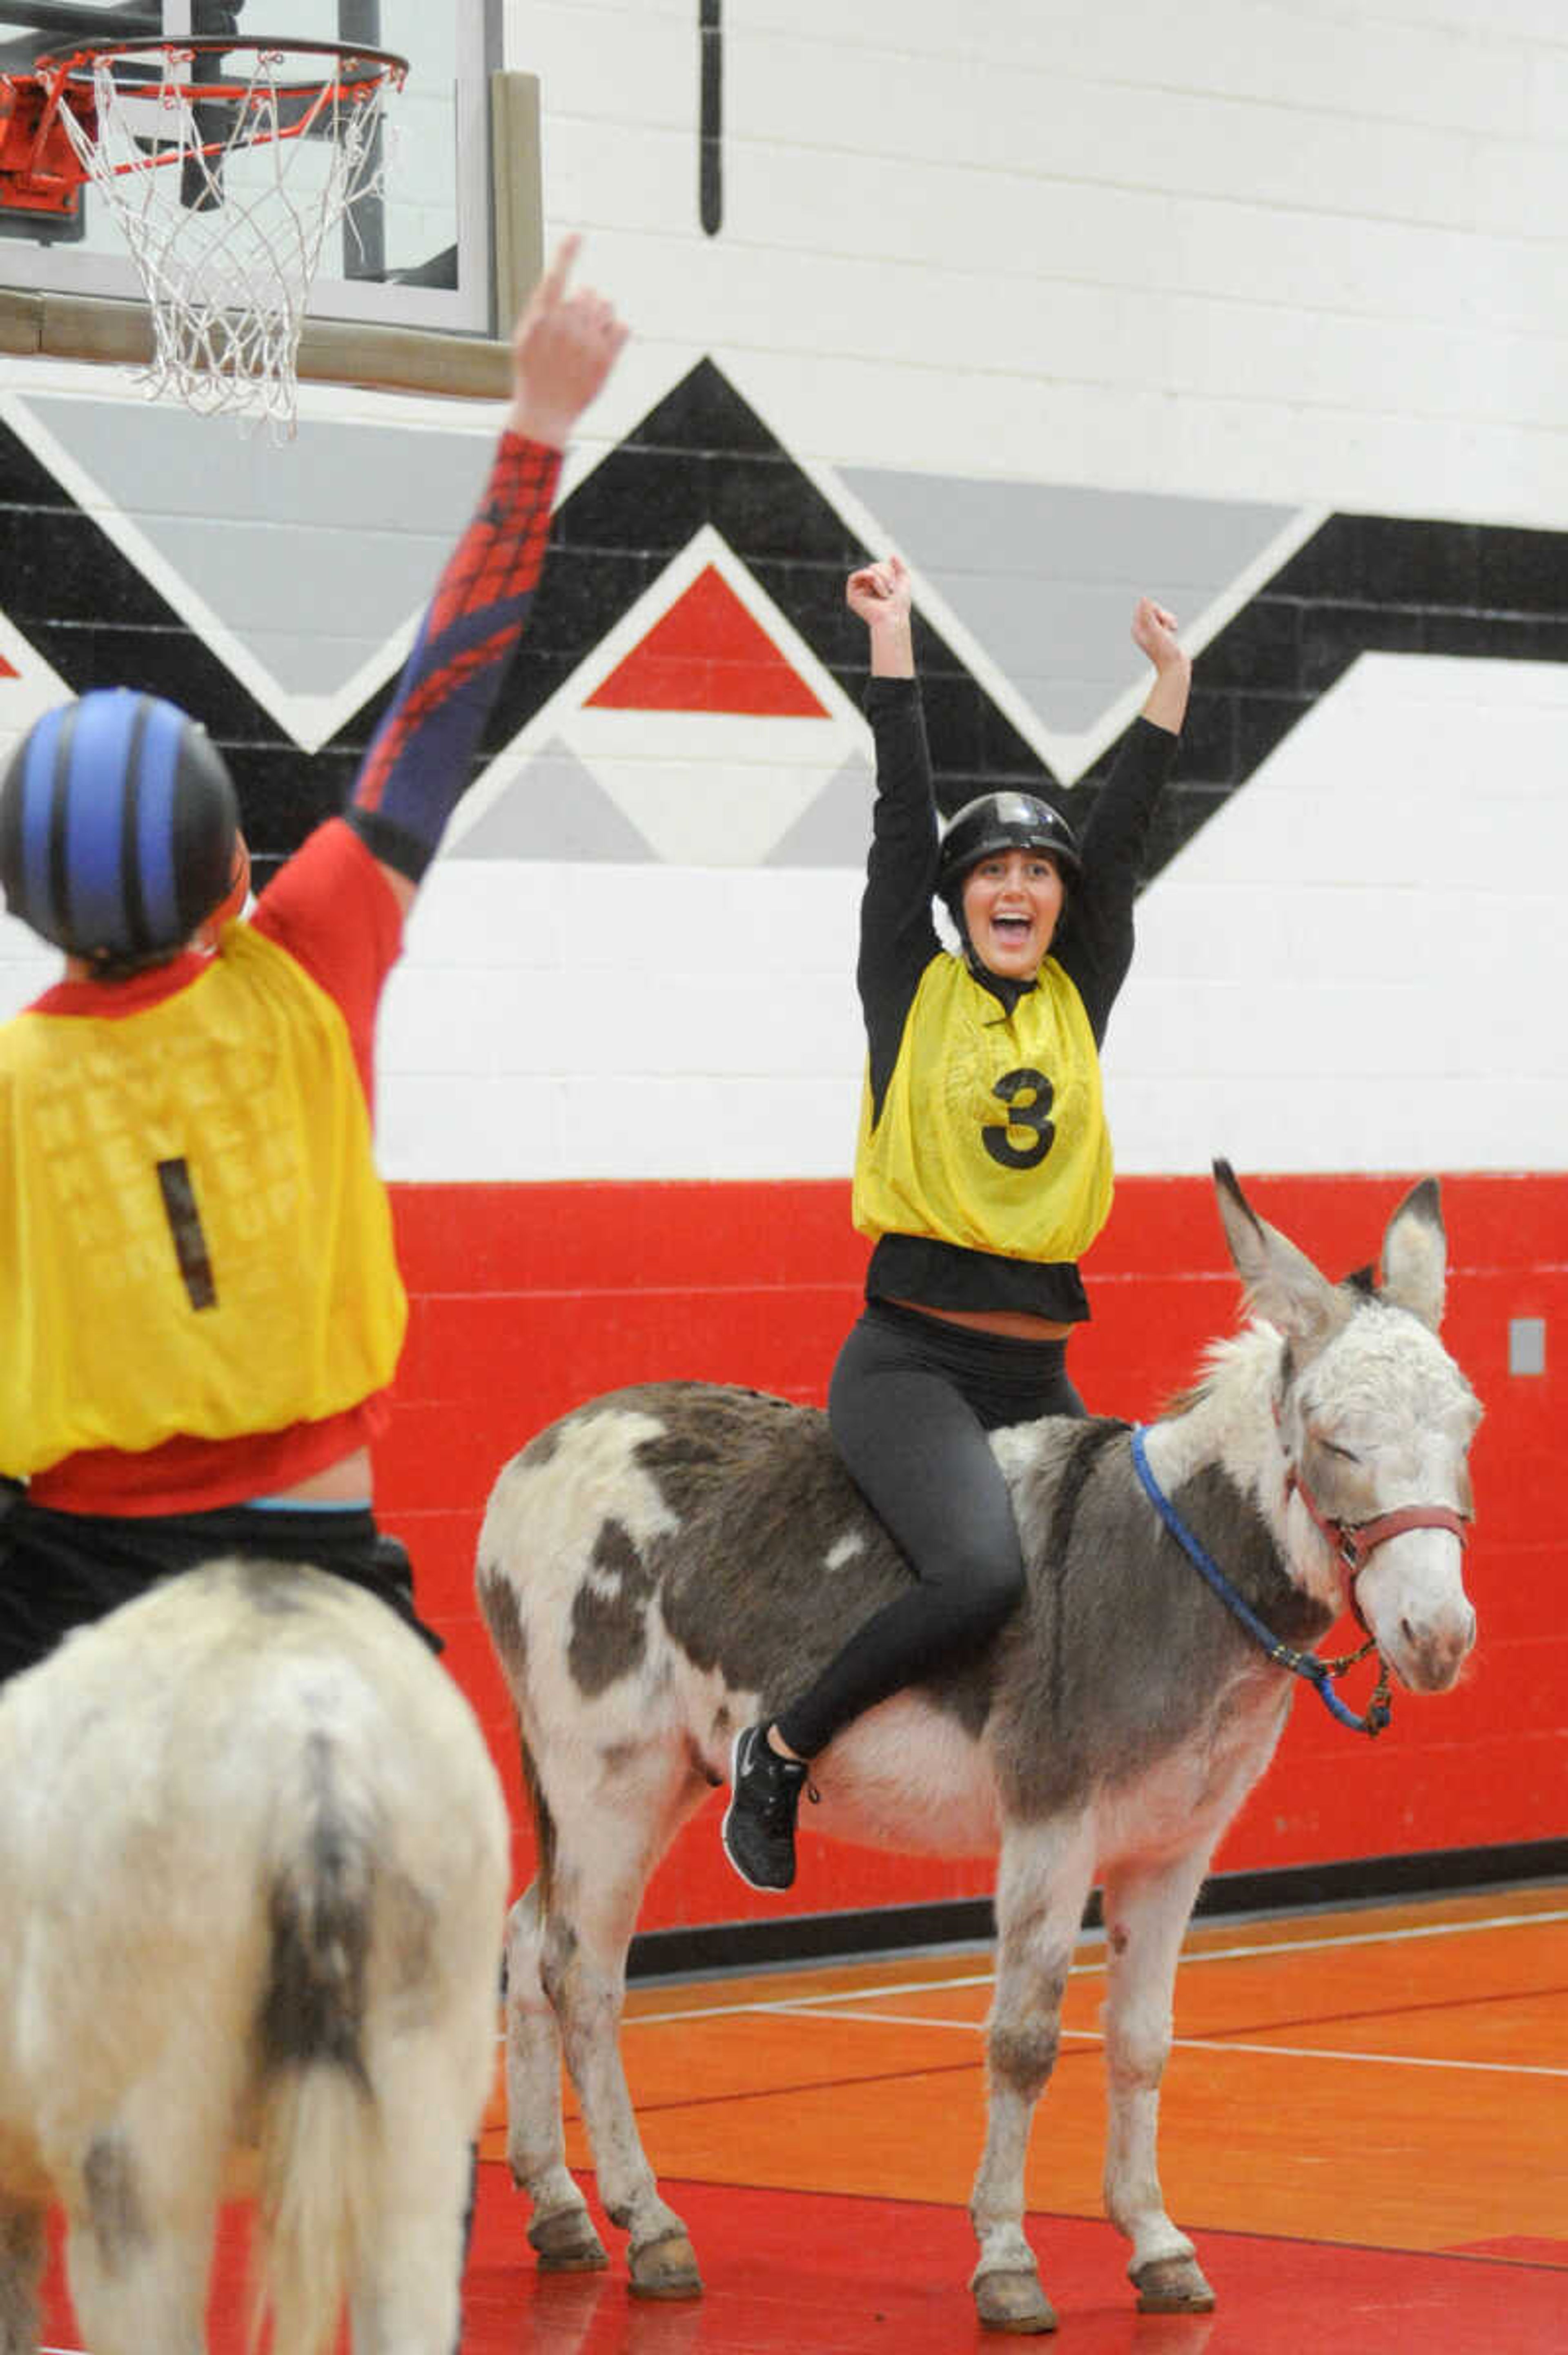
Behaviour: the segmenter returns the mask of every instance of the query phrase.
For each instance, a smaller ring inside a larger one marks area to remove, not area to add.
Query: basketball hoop
[[[384,186],[385,101],[404,87],[408,62],[393,54],[329,43],[187,37],[92,44],[36,62],[35,76],[43,100],[33,154],[59,164],[62,129],[80,179],[91,180],[117,220],[139,272],[154,319],[155,356],[142,380],[152,396],[168,392],[202,415],[226,410],[265,415],[282,438],[293,434],[297,404],[296,351],[325,237],[358,203]]]

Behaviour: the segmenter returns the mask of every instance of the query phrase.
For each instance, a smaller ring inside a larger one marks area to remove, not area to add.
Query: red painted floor
[[[1540,1890],[1191,1932],[1177,1986],[1177,2041],[1162,2101],[1161,2171],[1220,2302],[1211,2318],[1138,2318],[1124,2272],[1125,2248],[1098,2212],[1104,2078],[1095,2025],[1104,1987],[1104,1949],[1086,1943],[1070,1981],[1061,2063],[1037,2121],[1029,2162],[1030,2233],[1069,2355],[1321,2355],[1372,2348],[1392,2355],[1568,2355],[1568,1890]],[[527,2210],[507,2174],[499,2087],[486,2124],[465,2290],[464,2355],[930,2355],[997,2343],[977,2326],[966,2282],[976,2254],[964,2205],[978,2147],[989,1956],[938,1955],[633,1990],[625,2034],[628,2072],[665,2195],[688,2222],[708,2288],[700,2302],[649,2306],[628,2296],[622,2236],[599,2219],[612,2266],[597,2275],[540,2277],[525,2238]],[[210,2355],[245,2355],[244,2218],[228,2214],[214,2272]],[[80,2350],[57,2250],[48,2288],[46,2349]],[[592,2197],[586,2143],[569,2110],[569,2151]]]
[[[930,2355],[997,2340],[978,2329],[966,2284],[975,2248],[965,2216],[948,2208],[667,2183],[666,2193],[690,2226],[705,2268],[707,2294],[697,2309],[647,2308],[628,2297],[618,2264],[608,2275],[530,2281],[506,2243],[505,2201],[487,2197],[484,2229],[470,2268],[465,2355]],[[1508,2355],[1562,2355],[1568,2343],[1568,2243],[1556,2244],[1554,2264],[1419,2255],[1225,2234],[1193,2235],[1221,2306],[1209,2318],[1138,2318],[1124,2272],[1125,2246],[1108,2226],[1073,2218],[1033,2218],[1030,2232],[1058,2317],[1063,2355],[1321,2355],[1331,2347],[1508,2351]]]
[[[466,2282],[463,2355],[929,2355],[982,2342],[966,2285],[975,2243],[962,2211],[916,2203],[667,2182],[664,2191],[688,2222],[705,2267],[706,2296],[693,2305],[651,2305],[628,2296],[617,2235],[600,2220],[613,2257],[608,2274],[540,2277],[524,2238],[525,2209],[501,2165],[481,2167],[480,2195]],[[1330,2349],[1498,2350],[1498,2355],[1562,2355],[1568,2345],[1568,2243],[1530,2242],[1516,2254],[1456,2252],[1437,2256],[1199,2231],[1193,2238],[1221,2305],[1208,2318],[1138,2318],[1123,2272],[1124,2246],[1108,2226],[1077,2218],[1035,2216],[1029,2229],[1060,2321],[1061,2355],[1318,2355]],[[233,2286],[242,2236],[234,2219],[226,2231],[211,2323],[211,2355],[244,2355],[243,2305]],[[56,2266],[51,2281],[46,2345],[79,2349]]]

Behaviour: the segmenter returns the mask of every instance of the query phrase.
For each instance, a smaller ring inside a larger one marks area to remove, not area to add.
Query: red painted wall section
[[[515,1808],[519,1886],[532,1849],[521,1806],[510,1710],[473,1600],[473,1554],[487,1492],[501,1465],[546,1422],[596,1392],[637,1380],[683,1376],[741,1381],[820,1404],[837,1348],[857,1310],[865,1248],[848,1226],[848,1188],[836,1183],[400,1187],[393,1194],[412,1318],[378,1483],[383,1518],[413,1550],[423,1608],[448,1640],[448,1662],[478,1709]],[[1563,1606],[1568,1476],[1561,1436],[1568,1420],[1568,1175],[1450,1177],[1443,1185],[1451,1276],[1445,1337],[1488,1410],[1474,1454],[1478,1518],[1467,1571],[1482,1633],[1458,1691],[1427,1701],[1396,1694],[1392,1728],[1374,1743],[1339,1728],[1304,1688],[1275,1762],[1227,1837],[1216,1870],[1257,1870],[1568,1834],[1568,1629]],[[1091,1409],[1144,1419],[1194,1374],[1206,1342],[1234,1329],[1238,1296],[1207,1180],[1126,1178],[1088,1268],[1094,1319],[1073,1342],[1073,1374]],[[805,1835],[800,1878],[786,1902],[753,1896],[728,1870],[718,1849],[716,1802],[688,1827],[654,1879],[641,1926],[654,1928],[975,1896],[990,1888],[989,1863],[904,1858],[829,1845]],[[1358,1177],[1245,1180],[1253,1205],[1335,1276],[1371,1259],[1407,1179]],[[1545,1320],[1546,1371],[1509,1374],[1509,1330],[1512,1318]],[[1371,1676],[1363,1668],[1349,1685],[1359,1707]]]

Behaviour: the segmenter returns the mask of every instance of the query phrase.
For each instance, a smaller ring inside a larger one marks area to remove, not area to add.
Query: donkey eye
[[[1353,1465],[1360,1464],[1361,1458],[1355,1451],[1333,1440],[1324,1439],[1320,1443],[1327,1454],[1338,1459]]]

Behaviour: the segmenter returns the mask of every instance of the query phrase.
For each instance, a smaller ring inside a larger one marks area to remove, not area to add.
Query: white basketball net
[[[394,77],[357,59],[353,80],[333,79],[338,60],[257,48],[221,79],[233,96],[191,102],[193,51],[175,44],[146,59],[146,80],[127,81],[123,59],[112,55],[92,60],[96,133],[62,107],[59,117],[88,175],[121,226],[151,307],[155,338],[153,363],[139,379],[150,395],[172,394],[197,413],[232,412],[267,417],[279,438],[293,436],[297,410],[297,352],[311,288],[325,237],[357,199],[380,193],[385,176],[384,101]]]

